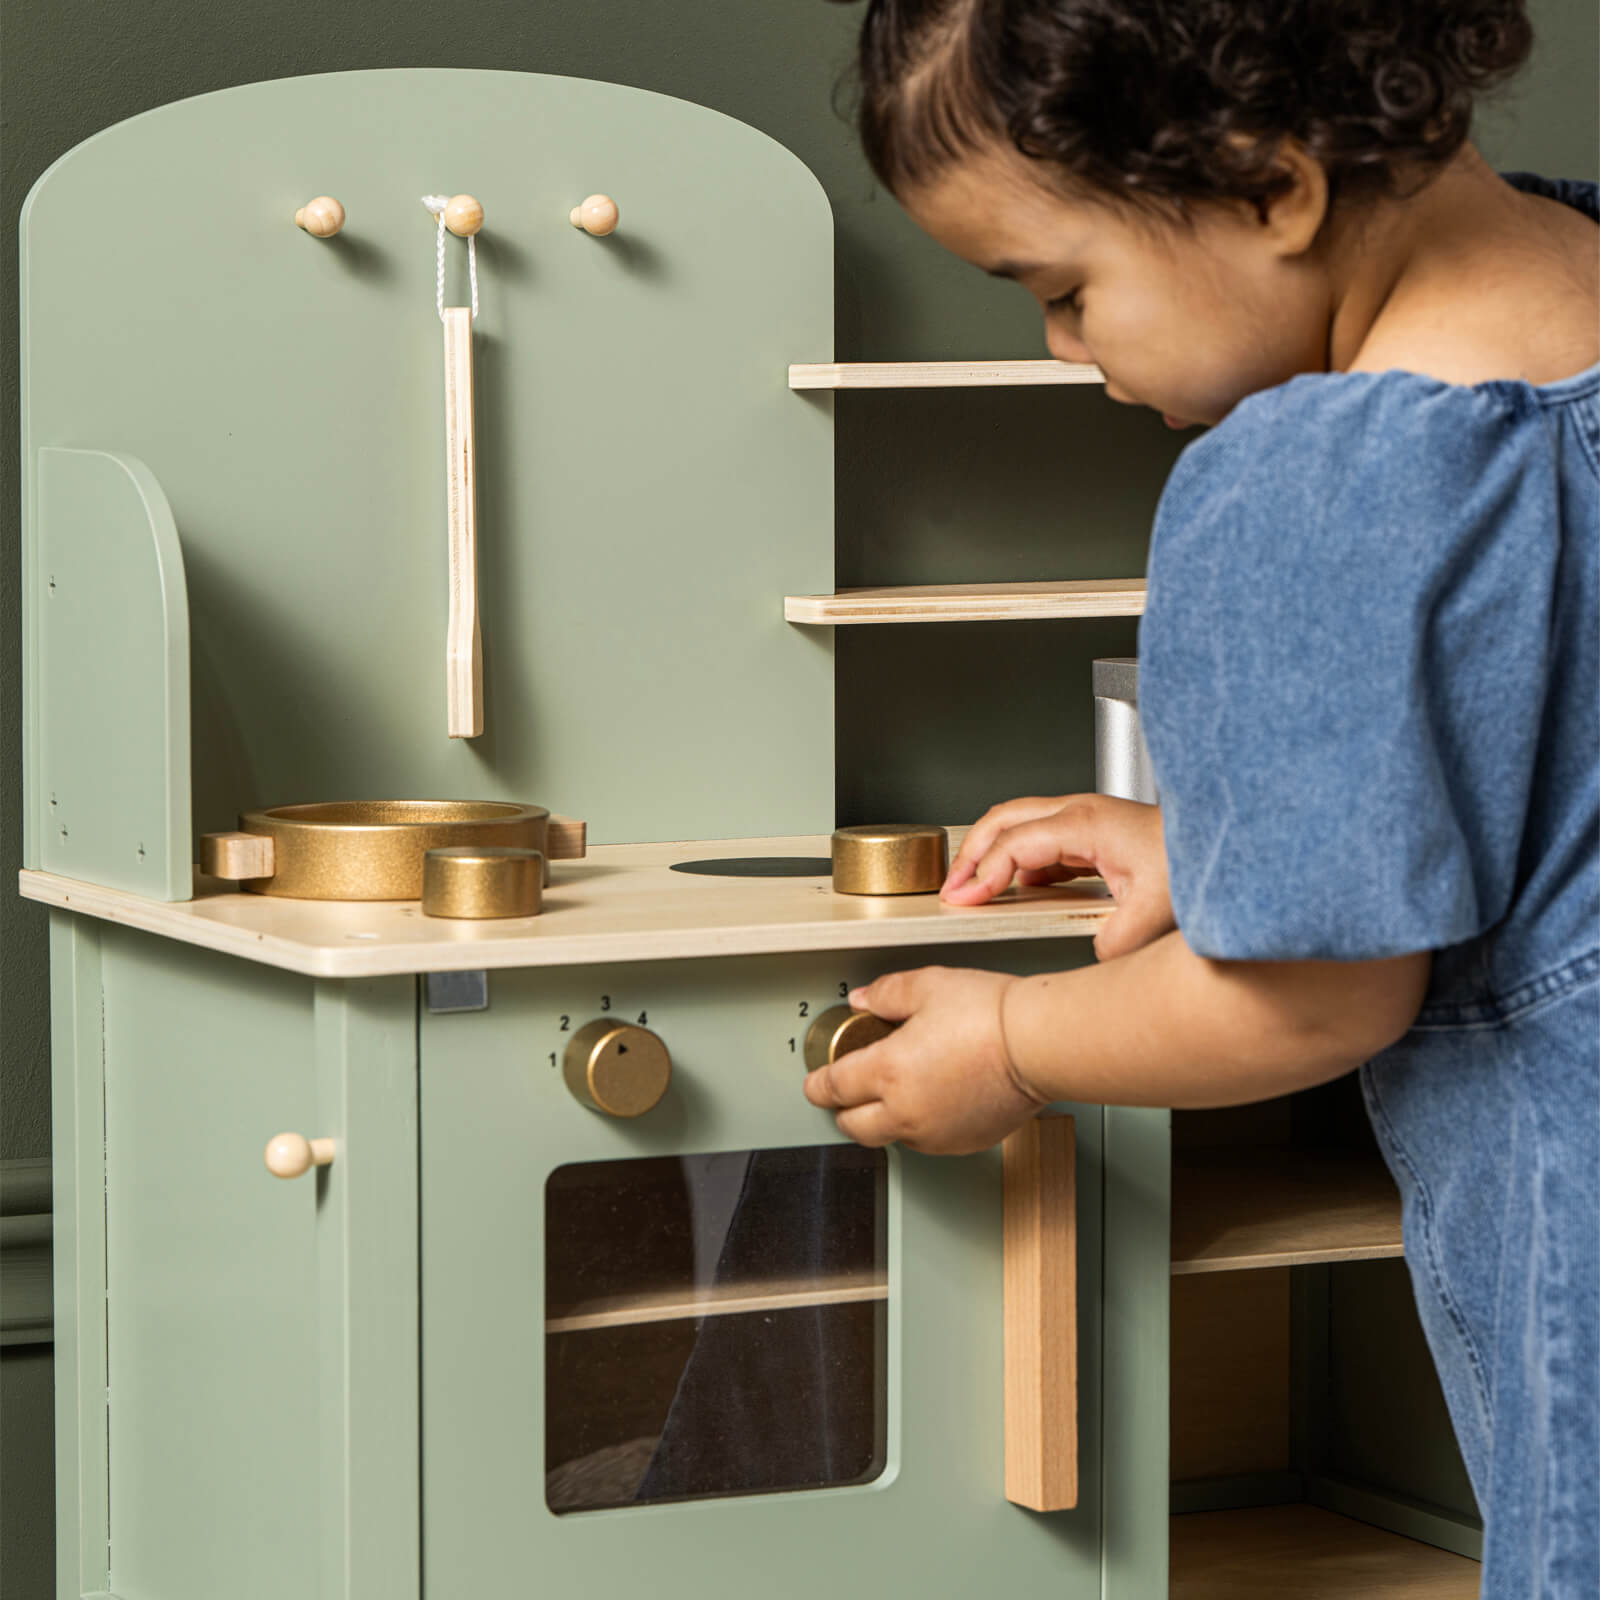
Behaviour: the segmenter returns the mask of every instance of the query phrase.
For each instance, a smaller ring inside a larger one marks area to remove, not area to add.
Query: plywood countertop
[[[1103,883],[1091,878],[1051,887],[1014,889],[988,906],[972,909],[944,906],[935,895],[863,897],[834,894],[827,876],[776,878],[701,876],[669,870],[674,862],[759,856],[827,857],[827,836],[599,846],[585,860],[555,862],[541,916],[472,922],[425,917],[414,902],[336,902],[297,900],[246,893],[196,874],[194,900],[168,903],[32,870],[20,872],[20,893],[34,901],[312,976],[340,978],[459,970],[569,965],[801,951],[924,946],[1092,936],[1114,908]],[[951,829],[952,851],[965,830]]]

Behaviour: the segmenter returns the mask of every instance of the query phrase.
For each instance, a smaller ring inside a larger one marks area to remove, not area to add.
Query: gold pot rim
[[[465,825],[511,824],[548,819],[550,813],[546,807],[515,802],[443,800],[356,800],[304,803],[259,809],[239,815],[240,830],[304,833],[336,831],[341,834],[364,834]]]

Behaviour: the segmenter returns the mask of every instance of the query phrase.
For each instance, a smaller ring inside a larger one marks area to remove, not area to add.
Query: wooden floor
[[[1171,1520],[1170,1600],[1477,1600],[1481,1570],[1477,1562],[1308,1505],[1298,1504],[1270,1508],[1180,1515]]]

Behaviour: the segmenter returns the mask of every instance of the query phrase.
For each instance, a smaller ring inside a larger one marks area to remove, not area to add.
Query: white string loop
[[[437,218],[436,259],[436,304],[441,323],[444,319],[444,293],[446,226],[443,214],[450,197],[439,195],[424,195],[421,204]],[[475,321],[479,313],[479,298],[474,235],[467,238],[468,249],[471,308],[471,319]]]

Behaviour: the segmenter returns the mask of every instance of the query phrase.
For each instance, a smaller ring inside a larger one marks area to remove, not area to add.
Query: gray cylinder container
[[[1096,787],[1100,793],[1152,804],[1157,800],[1155,781],[1140,724],[1138,708],[1138,663],[1136,658],[1104,658],[1093,661],[1092,677],[1095,708]]]

